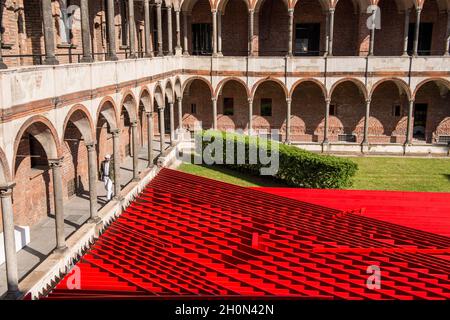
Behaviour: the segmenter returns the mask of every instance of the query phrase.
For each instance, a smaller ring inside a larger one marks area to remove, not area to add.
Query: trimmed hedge
[[[201,149],[204,155],[205,150],[209,145],[209,149],[218,144],[213,144],[218,137],[222,137],[222,147],[224,151],[226,150],[226,143],[234,143],[234,162],[227,164],[225,151],[222,158],[216,162],[230,168],[256,175],[260,175],[262,168],[266,168],[271,165],[261,164],[259,155],[256,164],[249,164],[249,150],[258,150],[258,156],[260,151],[269,156],[271,155],[271,145],[276,144],[273,153],[275,158],[278,146],[279,164],[278,170],[273,176],[277,179],[291,186],[306,188],[317,188],[328,189],[345,188],[352,185],[352,179],[358,169],[357,164],[347,159],[326,155],[322,155],[314,153],[292,146],[286,145],[272,140],[225,132],[208,130],[202,132],[196,139],[198,144],[200,137],[202,140]],[[245,149],[245,155],[240,154],[245,160],[244,164],[237,164],[238,152],[237,154],[238,147]]]

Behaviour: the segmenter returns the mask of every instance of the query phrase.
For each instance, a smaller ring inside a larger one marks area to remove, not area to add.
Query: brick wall
[[[232,81],[227,82],[223,88],[222,93],[219,97],[218,102],[218,129],[224,130],[231,129],[248,129],[248,124],[249,118],[247,93],[241,84],[236,81],[230,80]],[[233,98],[234,106],[234,114],[231,116],[222,114],[224,113],[223,106],[224,98]]]
[[[183,122],[186,128],[193,130],[196,121],[202,121],[203,128],[211,128],[213,119],[211,95],[207,84],[200,80],[193,80],[189,87],[188,91],[185,92],[183,99]],[[196,105],[196,113],[192,115],[191,108],[192,103]]]
[[[222,18],[222,51],[225,56],[245,56],[248,52],[248,11],[245,2],[241,0],[228,1],[226,9]]]

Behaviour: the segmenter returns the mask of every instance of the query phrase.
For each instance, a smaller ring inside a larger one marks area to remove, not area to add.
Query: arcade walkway
[[[36,225],[30,228],[30,232],[31,242],[17,253],[19,278],[22,279],[48,256],[54,249],[56,245],[56,240],[54,236],[48,236],[55,234],[55,223],[54,216],[52,215],[44,219]],[[87,189],[82,195],[74,197],[65,204],[65,233],[67,238],[86,222],[89,218],[89,191]],[[133,175],[133,169],[132,157],[127,157],[121,167],[121,182],[122,188],[128,184],[132,179]],[[104,186],[102,182],[98,181],[97,185],[98,195],[98,204],[99,208],[103,207],[106,203],[106,194]],[[0,267],[0,298],[6,291],[6,265],[3,263]],[[139,157],[139,170],[146,168],[148,162],[147,153],[147,148],[143,147],[140,152]],[[155,155],[159,154],[159,140],[155,141]]]

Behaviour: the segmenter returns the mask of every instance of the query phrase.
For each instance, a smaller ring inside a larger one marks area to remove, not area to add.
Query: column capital
[[[289,105],[292,101],[292,99],[290,98],[286,98],[286,101]]]
[[[138,121],[137,120],[133,120],[132,122],[131,120],[130,126],[133,127],[137,127],[138,123]]]
[[[92,142],[85,143],[86,146],[89,152],[92,148],[92,150],[96,150],[95,149],[97,143],[96,141],[92,141]]]
[[[289,8],[288,10],[288,14],[291,15],[295,14],[294,13],[294,8]]]
[[[180,97],[176,97],[176,100],[179,101],[177,102],[182,101],[183,97],[179,96]]]
[[[415,102],[415,98],[410,98],[409,101],[410,104],[414,104]]]
[[[120,130],[121,129],[118,128],[114,129],[110,131],[113,136],[119,136],[120,132]]]
[[[151,117],[153,117],[153,112],[151,111],[145,111],[146,116],[150,118]]]
[[[9,197],[12,193],[13,189],[16,185],[16,183],[15,182],[11,182],[5,185],[0,185],[0,198],[4,198]]]
[[[331,13],[334,13],[335,12],[335,8],[334,7],[330,7],[328,11]]]
[[[157,107],[159,112],[163,112],[165,108],[165,106],[159,106]]]
[[[62,164],[64,157],[60,157],[62,158],[50,159],[48,159],[48,160],[50,167],[61,167],[62,165]]]
[[[420,14],[422,10],[422,7],[417,7],[416,10],[416,12]]]
[[[325,102],[329,104],[330,102],[331,104],[331,98],[327,98],[326,97]]]
[[[212,102],[217,102],[217,97],[213,97],[211,98]]]
[[[248,98],[247,100],[249,104],[252,104],[254,100],[253,98]]]
[[[213,14],[217,14],[217,9],[212,9],[211,12]]]
[[[367,98],[366,100],[366,104],[370,104],[371,102],[371,98]]]

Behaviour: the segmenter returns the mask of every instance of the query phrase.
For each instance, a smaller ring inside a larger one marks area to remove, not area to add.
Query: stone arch
[[[420,82],[415,88],[412,95],[412,98],[415,98],[420,89],[425,85],[430,82],[434,82],[439,86],[443,86],[450,90],[450,81],[446,79],[442,78],[429,78]]]
[[[316,142],[323,141],[324,135],[325,122],[326,104],[325,100],[327,96],[326,88],[321,82],[315,79],[303,79],[296,82],[293,86],[290,93],[291,103],[291,140],[295,141]]]
[[[245,82],[238,78],[232,77],[222,80],[217,86],[215,96],[217,97],[218,117],[217,121],[218,129],[221,130],[248,129],[249,121],[248,99],[249,95],[248,88]],[[225,106],[232,107],[232,109],[230,108],[225,112]]]
[[[89,112],[85,106],[81,105],[74,105],[70,110],[65,119],[63,129],[64,133],[70,120],[73,124],[77,127],[81,134],[86,144],[87,143],[91,143],[95,141],[94,126],[93,121],[91,117]]]
[[[164,108],[165,105],[164,100],[165,102],[164,92],[160,84],[158,83],[155,87],[154,92],[154,96],[153,94],[154,99],[156,102],[157,107],[162,108]]]
[[[213,89],[210,83],[202,77],[190,77],[184,84],[183,91],[182,108],[183,120],[182,118],[183,127],[191,131],[198,127],[201,121],[201,126],[205,129],[209,128],[213,126],[213,115],[212,98],[215,98]]]
[[[333,84],[333,85],[329,91],[329,96],[327,97],[331,99],[333,94],[334,90],[341,85],[346,82],[350,82],[354,84],[359,90],[362,95],[363,95],[364,99],[366,99],[368,98],[368,94],[367,89],[364,83],[357,79],[353,78],[346,78],[342,79]]]
[[[174,101],[174,92],[172,83],[169,79],[166,83],[165,88],[165,98],[167,98],[168,103],[173,103]]]
[[[267,0],[256,0],[258,1],[254,1],[253,8],[256,11],[254,12],[259,12],[264,4]],[[291,8],[290,1],[288,0],[278,0],[276,1],[281,1],[285,6],[287,12],[288,7],[289,8]]]
[[[445,141],[441,141],[441,137],[446,137],[450,136],[450,109],[447,107],[450,106],[450,84],[448,80],[440,78],[431,78],[423,81],[417,85],[413,95],[414,102],[413,117],[413,138],[428,143],[445,143]]]
[[[227,6],[230,2],[234,1],[236,0],[218,0],[216,6],[217,10],[223,12],[225,11]],[[242,0],[246,5],[248,10],[249,9],[252,8],[251,0]]]
[[[346,78],[348,79],[343,79],[334,84],[329,92],[330,106],[330,113],[334,109],[336,114],[330,115],[329,128],[329,137],[331,141],[337,141],[341,135],[348,142],[361,142],[363,138],[366,100],[368,95],[364,84],[359,80],[352,78]]]
[[[175,96],[178,97],[176,98],[182,97],[182,84],[180,78],[177,76],[175,80],[174,89]]]
[[[280,86],[284,93],[286,98],[289,97],[289,93],[288,90],[283,82],[276,78],[268,77],[258,81],[254,84],[252,88],[250,97],[253,98],[254,98],[256,92],[259,86],[265,82],[274,82],[278,84]]]
[[[104,117],[111,128],[111,129],[115,129],[118,128],[118,111],[116,105],[114,101],[111,97],[106,97],[100,102],[99,107],[97,113],[97,124],[101,115],[102,116]]]
[[[253,130],[258,133],[262,131],[279,130],[282,138],[284,138],[286,130],[287,106],[287,102],[288,92],[286,87],[282,82],[277,79],[271,78],[262,79],[254,85],[252,93],[253,105]]]
[[[193,81],[198,80],[202,81],[203,82],[207,85],[210,90],[211,96],[214,97],[215,97],[214,92],[214,90],[211,84],[208,80],[203,77],[198,76],[194,76],[187,79],[184,83],[182,91],[183,95],[187,92],[185,91],[188,90]]]
[[[137,121],[137,103],[134,94],[130,91],[124,93],[123,98],[120,105],[124,107],[126,110],[130,119],[130,121]]]
[[[241,79],[237,77],[227,77],[219,82],[219,83],[216,87],[216,89],[214,95],[217,97],[221,93],[224,86],[230,81],[235,81],[241,84],[244,88],[246,92],[246,97],[249,98],[250,96],[250,91],[246,83]]]
[[[143,87],[141,90],[139,97],[139,103],[143,105],[146,112],[152,112],[152,101],[153,101],[149,90],[147,87]]]
[[[180,6],[182,10],[182,11],[191,12],[192,12],[192,10],[195,5],[199,0],[186,0],[182,1]],[[212,9],[216,8],[211,0],[207,0],[210,5],[211,9]]]
[[[15,139],[14,156],[14,162],[16,159],[19,145],[22,138],[25,133],[26,132],[30,133],[40,144],[45,152],[48,159],[57,159],[61,157],[61,147],[57,133],[57,132],[52,123],[46,118],[42,116],[33,116],[26,121],[21,127],[17,134]]]
[[[404,143],[406,138],[406,127],[409,102],[411,95],[409,87],[403,80],[396,78],[386,78],[378,81],[372,88],[370,95],[371,102],[369,124],[369,141],[373,143]]]
[[[324,84],[318,80],[313,78],[305,78],[297,81],[293,84],[289,93],[288,98],[292,98],[292,96],[296,88],[300,85],[305,82],[311,82],[317,85],[323,93],[324,99],[329,96],[328,95],[327,90]]]

